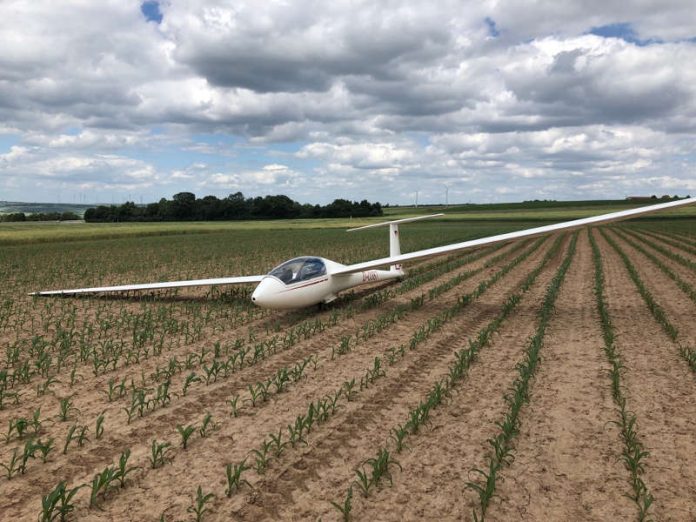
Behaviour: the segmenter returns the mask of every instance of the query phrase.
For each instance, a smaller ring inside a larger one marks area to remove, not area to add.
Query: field
[[[254,308],[248,299],[252,288],[178,291],[144,296],[48,299],[27,297],[32,290],[261,273],[293,255],[314,254],[348,263],[387,254],[384,229],[346,235],[350,221],[240,224],[41,225],[0,227],[0,498],[0,519],[10,520],[306,520],[695,520],[696,504],[696,219],[682,211],[671,218],[641,220],[504,244],[413,264],[402,282],[361,287],[322,310],[275,312]],[[467,216],[402,227],[403,252],[519,229],[559,215],[607,211],[597,208]]]

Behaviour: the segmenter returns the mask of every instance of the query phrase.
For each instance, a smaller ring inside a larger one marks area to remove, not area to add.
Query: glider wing
[[[203,286],[209,286],[235,284],[256,283],[261,281],[263,275],[248,276],[206,279],[166,282],[100,287],[73,289],[34,292],[28,295],[44,296],[69,295],[132,291],[139,290],[151,290]]]
[[[385,258],[349,265],[333,272],[334,275],[355,273],[388,265],[399,264],[411,261],[422,259],[505,241],[523,238],[557,231],[571,229],[589,225],[598,224],[628,218],[642,214],[680,206],[696,202],[696,199],[685,199],[647,206],[616,212],[550,225],[462,242]]]

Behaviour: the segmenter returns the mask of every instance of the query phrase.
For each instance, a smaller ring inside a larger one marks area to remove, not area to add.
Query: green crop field
[[[507,230],[515,230],[521,227],[535,226],[535,223],[556,222],[582,218],[635,207],[636,205],[620,201],[598,202],[551,202],[535,204],[533,209],[527,204],[508,204],[461,206],[390,207],[385,209],[385,216],[377,218],[343,219],[317,219],[270,221],[192,222],[111,223],[47,222],[0,223],[0,245],[27,243],[105,239],[135,237],[201,234],[251,230],[343,229],[386,220],[436,213],[445,213],[444,217],[436,219],[433,223],[451,223],[454,230],[459,223],[465,229],[474,233],[479,227],[484,231],[500,227]],[[662,221],[669,219],[696,218],[696,205],[642,218],[638,221]]]
[[[116,224],[7,223],[0,226],[0,496],[12,500],[1,509],[7,520],[129,520],[135,512],[141,520],[390,520],[394,519],[511,520],[528,508],[531,519],[545,519],[544,502],[556,490],[591,492],[593,502],[576,508],[593,520],[662,518],[662,513],[696,513],[691,489],[696,485],[693,434],[696,405],[690,400],[696,368],[696,212],[685,209],[603,227],[511,242],[407,265],[404,280],[355,288],[324,308],[284,311],[261,310],[250,302],[251,285],[78,298],[28,297],[30,291],[264,273],[285,259],[300,255],[320,255],[346,264],[388,255],[387,229],[379,228],[347,234],[348,227],[445,210],[446,217],[401,226],[402,252],[406,252],[626,208],[612,203],[559,208],[390,208],[382,219]],[[560,460],[554,441],[562,441],[569,449]]]

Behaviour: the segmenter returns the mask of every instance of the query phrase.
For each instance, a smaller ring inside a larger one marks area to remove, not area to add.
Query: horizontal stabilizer
[[[210,286],[234,284],[256,283],[266,276],[260,275],[254,275],[252,276],[246,276],[222,278],[205,279],[181,281],[112,286],[74,289],[33,292],[28,295],[43,296],[68,295],[134,291],[178,288],[202,286]]]

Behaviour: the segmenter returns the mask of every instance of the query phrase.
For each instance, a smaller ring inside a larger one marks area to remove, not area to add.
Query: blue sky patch
[[[484,20],[487,26],[489,35],[493,37],[495,37],[499,36],[500,32],[497,28],[495,21],[491,18],[486,16],[485,20]]]
[[[623,22],[594,27],[588,33],[607,38],[618,38],[631,43],[641,46],[646,46],[651,44],[660,43],[660,41],[655,39],[640,39],[630,23]]]
[[[145,17],[147,21],[153,21],[159,24],[162,21],[163,17],[160,11],[159,1],[153,0],[147,0],[141,4],[141,11]]]
[[[20,141],[19,136],[11,134],[7,135],[0,134],[0,153],[4,153],[9,152],[12,146],[17,145]]]

